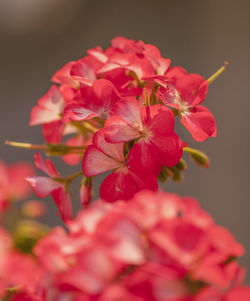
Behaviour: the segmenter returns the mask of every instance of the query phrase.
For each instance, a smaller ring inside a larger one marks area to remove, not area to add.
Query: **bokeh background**
[[[207,1],[193,0],[186,1],[176,0],[122,0],[0,0],[0,124],[0,157],[9,163],[24,160],[32,162],[33,155],[31,151],[12,148],[4,145],[5,139],[38,143],[43,142],[40,127],[28,127],[30,110],[50,86],[50,79],[54,72],[69,60],[80,58],[87,49],[99,45],[106,48],[112,38],[119,35],[141,40],[158,46],[163,55],[172,59],[172,64],[184,66],[188,71],[200,74],[207,78],[217,70],[226,59],[230,63],[226,72],[210,86],[206,104],[216,117],[218,128],[218,137],[201,144],[192,142],[191,138],[182,127],[178,132],[184,140],[207,153],[211,159],[211,167],[206,171],[189,162],[189,168],[181,185],[169,181],[163,189],[185,195],[191,195],[198,198],[205,209],[209,211],[218,223],[229,228],[246,249],[246,254],[242,262],[248,270],[248,284],[250,284],[250,185],[249,177],[250,159],[250,137],[249,126],[250,104],[249,94],[250,86],[249,80],[250,60],[250,0],[211,0]],[[45,220],[52,225],[59,223],[61,218],[56,217],[56,209],[51,199],[48,199],[49,213]],[[62,173],[74,170],[66,167],[61,160],[55,159],[56,165]],[[75,207],[80,206],[75,198]]]

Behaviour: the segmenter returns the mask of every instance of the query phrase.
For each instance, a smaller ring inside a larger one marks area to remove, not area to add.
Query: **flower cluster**
[[[54,84],[32,110],[30,125],[42,124],[42,130],[46,143],[41,145],[15,142],[6,142],[10,145],[44,151],[46,155],[62,157],[66,164],[75,165],[82,163],[82,168],[72,175],[62,176],[57,170],[51,160],[43,158],[40,153],[35,153],[34,164],[44,175],[34,175],[33,169],[24,163],[8,167],[0,161],[0,215],[11,201],[20,200],[26,197],[29,191],[28,182],[39,198],[51,195],[65,224],[65,228],[58,226],[52,229],[34,219],[45,213],[45,207],[37,201],[26,202],[15,219],[15,226],[9,224],[8,216],[1,220],[0,235],[0,299],[7,301],[237,301],[250,301],[250,288],[243,285],[245,271],[238,263],[238,258],[244,254],[244,249],[227,229],[216,224],[208,213],[202,210],[195,199],[158,191],[158,181],[164,182],[169,178],[179,182],[187,166],[182,153],[187,152],[197,164],[203,167],[209,167],[209,160],[205,154],[188,146],[178,135],[175,130],[176,119],[180,118],[181,124],[188,130],[195,141],[201,142],[216,135],[216,125],[213,115],[203,104],[207,94],[209,84],[225,69],[225,65],[207,80],[198,74],[189,73],[182,67],[171,66],[170,59],[163,57],[155,46],[117,36],[106,51],[99,47],[88,50],[86,56],[76,61],[69,62],[52,76]],[[74,219],[71,201],[70,183],[81,176],[79,195],[83,207]],[[105,172],[109,172],[100,187],[100,200],[91,203],[93,178]],[[4,223],[7,219],[10,234],[4,228]]]
[[[250,300],[250,288],[241,285],[245,273],[235,260],[244,253],[244,249],[234,238],[230,232],[223,227],[216,225],[211,217],[199,207],[198,202],[192,198],[181,198],[176,195],[161,192],[157,194],[149,191],[142,191],[134,196],[132,200],[109,204],[100,200],[80,212],[75,220],[68,224],[69,234],[61,227],[55,228],[37,243],[33,251],[33,256],[22,255],[15,253],[11,250],[9,238],[5,235],[1,236],[0,245],[2,263],[0,278],[5,276],[1,283],[0,291],[8,287],[13,289],[15,293],[13,300],[32,300],[37,301],[48,300],[52,301],[61,300],[142,301],[208,301],[212,300],[223,301]]]
[[[162,57],[158,48],[150,44],[121,37],[116,37],[111,42],[111,46],[105,50],[100,47],[89,49],[86,56],[76,61],[70,61],[53,75],[52,80],[55,83],[32,110],[31,115],[30,125],[42,124],[42,130],[47,144],[44,149],[49,155],[61,155],[67,164],[76,164],[80,162],[83,155],[82,167],[84,178],[81,183],[81,202],[86,205],[91,199],[91,189],[93,177],[108,171],[112,171],[105,179],[100,188],[100,197],[111,203],[120,199],[130,199],[137,192],[144,189],[155,191],[159,188],[157,180],[165,181],[167,177],[171,177],[178,182],[186,166],[182,158],[183,151],[189,151],[195,160],[207,167],[208,163],[204,155],[189,148],[180,138],[175,131],[175,118],[180,117],[182,123],[196,141],[203,141],[210,137],[216,137],[216,125],[212,113],[205,107],[201,105],[206,98],[208,86],[225,67],[221,68],[214,76],[207,80],[198,74],[189,73],[182,67],[171,66],[171,59]],[[40,183],[41,178],[29,179],[39,196],[44,196],[51,192],[65,221],[71,218],[71,207],[67,191],[69,186],[63,188],[63,181],[59,182],[59,174],[40,167],[53,179],[47,181],[47,188]],[[70,138],[62,145],[63,136],[71,134]],[[60,187],[60,195],[55,196],[55,190]]]

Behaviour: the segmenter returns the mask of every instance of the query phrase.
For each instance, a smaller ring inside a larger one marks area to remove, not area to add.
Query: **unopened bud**
[[[198,150],[186,147],[182,149],[184,150],[182,151],[188,152],[195,163],[202,167],[207,168],[210,166],[210,161],[206,154]]]

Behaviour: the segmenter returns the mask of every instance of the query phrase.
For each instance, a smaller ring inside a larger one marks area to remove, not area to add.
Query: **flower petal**
[[[155,136],[153,141],[154,145],[158,148],[159,154],[158,160],[161,165],[168,166],[174,166],[178,163],[182,156],[183,151],[182,150],[182,144],[180,139],[177,134],[173,133],[172,135],[167,136],[159,135]]]
[[[61,119],[60,114],[63,110],[64,100],[62,96],[58,87],[54,85],[53,84],[49,90],[42,98],[38,100],[38,105],[33,108],[31,112],[31,116],[30,123],[31,126],[54,121]]]
[[[59,174],[56,170],[53,164],[49,159],[43,160],[42,155],[41,157],[40,153],[35,153],[34,158],[34,162],[36,167],[51,177],[58,177],[59,175]]]
[[[95,146],[92,145],[87,147],[83,160],[83,164],[82,166],[84,175],[88,177],[96,176],[97,175],[116,168],[120,167],[121,164],[108,156],[100,150],[95,147]]]
[[[152,176],[144,175],[138,175],[129,170],[123,169],[125,170],[119,170],[111,174],[107,177],[105,179],[102,183],[100,189],[100,197],[109,202],[113,202],[119,200],[126,200],[131,198],[136,192],[144,189],[157,190],[158,186],[156,178]]]
[[[72,206],[69,194],[67,193],[66,192],[64,186],[62,187],[60,187],[52,192],[52,196],[56,204],[57,205],[63,221],[66,222],[70,220],[72,220],[73,216]]]
[[[215,120],[211,112],[206,108],[202,106],[198,106],[192,110],[188,115],[183,115],[181,119],[182,124],[183,124],[190,133],[192,135],[193,139],[199,142],[203,141],[209,138],[210,137],[216,137],[217,132]]]
[[[29,177],[25,179],[29,182],[29,183],[38,197],[43,198],[47,196],[54,190],[61,187],[63,184],[56,181],[48,177],[44,177],[43,176],[39,177]]]
[[[97,147],[100,150],[117,161],[119,162],[123,162],[124,160],[124,156],[123,152],[124,144],[122,143],[110,143],[106,141],[105,136],[106,129],[101,129],[94,135],[93,140],[93,145]]]
[[[139,102],[133,97],[129,97],[119,101],[113,108],[112,111],[112,115],[116,115],[120,117],[124,120],[131,126],[135,128],[141,129],[142,127],[142,120],[140,112],[141,112],[141,108]]]
[[[105,126],[105,136],[107,141],[111,143],[124,142],[132,140],[138,138],[140,135],[139,130],[131,126],[124,120],[121,117],[117,116],[112,116],[106,121]]]
[[[65,122],[72,121],[72,120],[76,121],[80,121],[90,119],[97,116],[97,114],[93,111],[86,108],[82,105],[78,103],[74,102],[70,102],[65,108],[63,114],[63,118]]]

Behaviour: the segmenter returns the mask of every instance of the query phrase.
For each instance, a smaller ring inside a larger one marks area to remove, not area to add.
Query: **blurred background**
[[[68,61],[82,57],[87,49],[99,45],[106,48],[113,37],[120,35],[154,44],[160,49],[163,56],[172,58],[172,65],[181,65],[191,72],[200,74],[207,78],[212,74],[227,60],[229,61],[228,69],[211,85],[205,105],[212,111],[217,121],[218,135],[216,139],[211,139],[201,144],[193,142],[188,133],[181,126],[177,133],[192,146],[205,151],[211,159],[211,166],[208,170],[202,169],[189,161],[189,168],[181,185],[170,181],[163,186],[164,190],[175,192],[184,195],[190,195],[198,198],[202,205],[214,218],[216,222],[229,228],[246,249],[246,254],[242,262],[248,270],[248,284],[250,284],[250,178],[249,174],[250,162],[250,128],[249,124],[250,104],[249,94],[250,86],[249,80],[250,60],[250,0],[211,0],[207,1],[193,0],[186,1],[176,0],[122,0],[0,0],[0,86],[0,157],[9,163],[24,160],[32,162],[33,156],[32,151],[12,148],[4,145],[4,140],[25,141],[41,144],[43,140],[40,127],[28,127],[30,111],[40,97],[48,90],[52,74]],[[59,224],[60,218],[55,216],[57,210],[51,199],[48,199],[49,213],[45,220],[51,225]],[[75,168],[66,167],[62,160],[53,160],[61,173],[71,173]],[[77,198],[74,206],[79,207]]]

